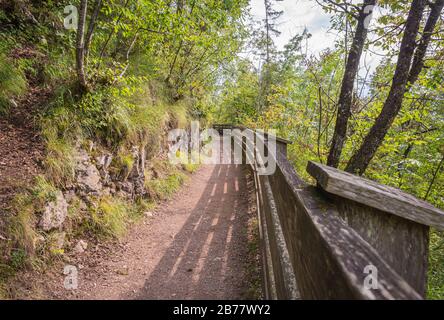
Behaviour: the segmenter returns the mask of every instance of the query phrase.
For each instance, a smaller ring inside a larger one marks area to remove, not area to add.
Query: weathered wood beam
[[[444,230],[444,212],[436,208],[430,204],[398,189],[380,184],[376,182],[356,176],[346,172],[314,162],[309,162],[307,168],[308,173],[316,179],[318,183],[325,191],[339,196],[398,216],[424,225],[433,227],[439,230]]]

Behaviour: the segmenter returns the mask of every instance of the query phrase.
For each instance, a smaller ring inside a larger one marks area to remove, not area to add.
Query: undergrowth
[[[432,230],[430,234],[430,249],[429,260],[428,283],[428,290],[427,295],[428,299],[439,300],[444,299],[444,270],[442,266],[444,265],[444,233]]]
[[[183,183],[185,181],[186,177],[182,172],[178,171],[174,171],[169,174],[165,177],[146,181],[146,188],[151,197],[157,200],[165,200],[170,199],[172,195],[176,192]]]
[[[99,238],[120,237],[124,235],[131,220],[136,211],[127,201],[119,198],[104,197],[100,199],[95,207],[90,208],[90,214],[91,218],[87,220],[87,229],[93,231],[94,235],[98,236]]]
[[[12,59],[8,58],[0,46],[0,116],[7,114],[10,108],[15,103],[13,99],[14,97],[19,96],[25,92],[27,85],[23,70],[17,66],[13,63]]]
[[[3,280],[26,267],[33,267],[39,264],[41,259],[51,256],[53,252],[49,251],[50,246],[45,246],[45,240],[51,240],[52,234],[37,230],[36,226],[38,215],[43,209],[46,203],[55,199],[57,191],[53,184],[42,176],[37,176],[33,187],[26,191],[17,195],[13,200],[11,206],[13,210],[7,218],[6,229],[6,234],[8,241],[3,243],[1,250],[3,254],[0,263],[0,278],[3,277]],[[48,245],[52,241],[46,241]]]

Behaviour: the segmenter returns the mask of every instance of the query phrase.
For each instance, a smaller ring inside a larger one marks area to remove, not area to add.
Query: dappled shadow
[[[248,191],[243,167],[238,165],[215,165],[210,179],[200,199],[181,229],[175,236],[171,244],[147,279],[143,289],[138,293],[137,299],[238,299],[243,297],[248,280],[244,273],[247,253]]]

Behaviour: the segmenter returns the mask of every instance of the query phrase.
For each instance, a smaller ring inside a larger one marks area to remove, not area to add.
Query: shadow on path
[[[248,248],[247,244],[248,198],[247,182],[241,165],[215,165],[208,182],[201,197],[184,224],[147,279],[142,290],[136,295],[136,299],[240,299],[244,297],[248,279],[245,273]]]

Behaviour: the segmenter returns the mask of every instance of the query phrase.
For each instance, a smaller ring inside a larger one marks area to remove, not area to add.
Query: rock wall
[[[89,206],[94,206],[97,200],[104,196],[117,196],[129,200],[133,200],[139,197],[148,197],[145,185],[145,173],[147,169],[147,155],[146,148],[134,146],[131,150],[131,156],[134,161],[133,165],[130,169],[126,168],[114,168],[116,156],[110,152],[103,152],[93,145],[87,150],[79,146],[75,158],[75,178],[73,183],[67,185],[63,191],[58,191],[56,195],[51,200],[47,202],[41,213],[37,226],[41,230],[51,234],[52,239],[50,245],[53,250],[61,250],[65,245],[65,226],[68,215],[68,209],[70,205],[74,205],[76,201],[81,211],[87,211]],[[87,247],[87,243],[83,240],[79,240],[72,248],[74,253],[82,253]]]

